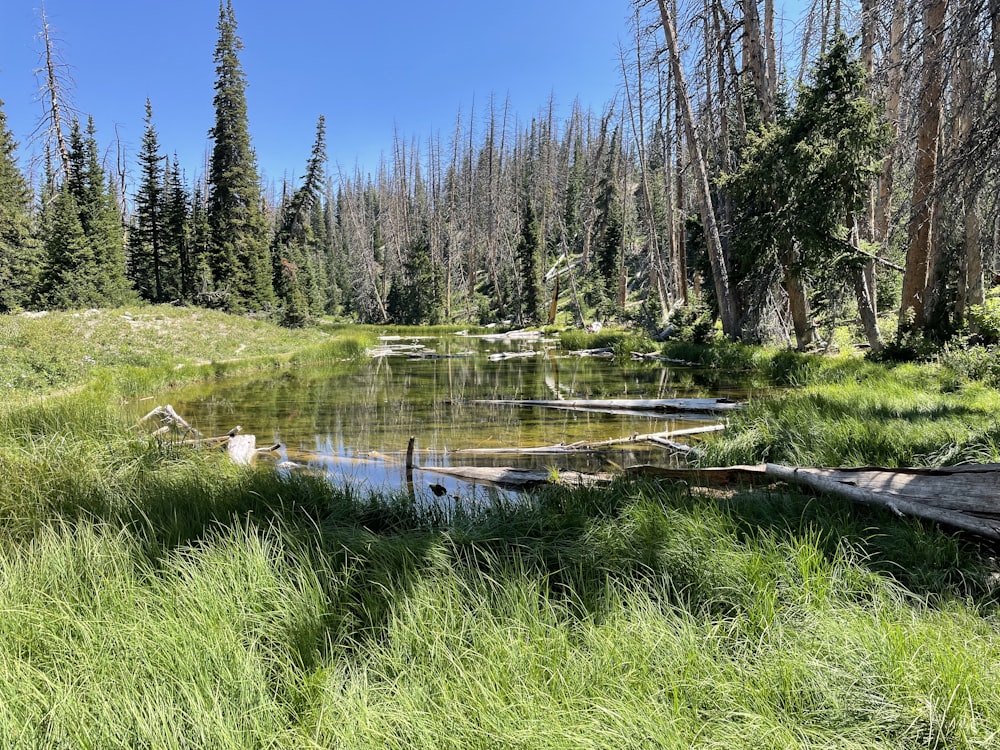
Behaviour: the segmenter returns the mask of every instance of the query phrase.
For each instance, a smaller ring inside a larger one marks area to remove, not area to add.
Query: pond
[[[309,367],[192,385],[164,396],[205,435],[222,435],[239,423],[245,433],[256,435],[258,446],[282,444],[274,460],[325,473],[333,482],[348,482],[375,490],[405,488],[405,452],[410,435],[416,438],[415,464],[422,467],[497,466],[590,472],[615,469],[639,463],[676,465],[676,458],[666,449],[647,443],[632,443],[597,453],[577,455],[499,455],[454,453],[460,449],[528,447],[601,440],[723,422],[718,415],[607,412],[477,403],[482,400],[719,397],[746,398],[748,384],[731,378],[723,381],[716,371],[648,362],[619,364],[607,358],[583,357],[559,349],[556,342],[540,340],[498,340],[460,336],[385,341],[386,345],[412,348],[361,361]],[[437,483],[454,496],[476,492],[473,484],[421,470],[413,476],[418,489]]]

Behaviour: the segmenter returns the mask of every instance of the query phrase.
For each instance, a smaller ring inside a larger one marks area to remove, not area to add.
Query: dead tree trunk
[[[669,12],[665,0],[657,0],[669,52],[670,60],[682,113],[687,140],[701,206],[701,214],[723,329],[726,336],[733,339],[739,338],[740,329],[738,311],[729,279],[729,273],[713,206],[708,168],[704,154],[684,76],[673,18]]]
[[[942,79],[941,67],[947,0],[926,0],[924,10],[921,94],[918,112],[919,122],[909,236],[899,318],[900,330],[922,329],[926,322],[926,307],[930,268],[933,264],[932,230],[934,210],[934,192],[937,172],[938,138],[941,119]]]

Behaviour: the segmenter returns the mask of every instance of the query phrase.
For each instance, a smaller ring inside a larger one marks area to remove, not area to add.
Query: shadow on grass
[[[260,534],[278,532],[291,558],[311,568],[323,591],[322,616],[287,634],[302,667],[309,670],[324,659],[330,646],[345,650],[381,641],[394,612],[423,581],[446,570],[462,579],[502,587],[519,575],[537,579],[547,593],[581,618],[603,618],[617,592],[635,587],[668,605],[708,617],[752,617],[775,591],[793,600],[815,594],[863,604],[888,596],[933,606],[958,599],[972,603],[981,611],[994,611],[997,603],[991,548],[930,526],[836,500],[776,491],[721,493],[650,481],[620,481],[607,488],[555,488],[475,506],[418,504],[401,494],[363,494],[308,475],[282,476],[268,469],[236,470],[215,459],[191,460],[151,453],[140,458],[127,496],[94,485],[89,475],[64,476],[40,523],[89,521],[128,531],[141,539],[147,564],[157,565],[180,548],[196,550],[236,527]]]

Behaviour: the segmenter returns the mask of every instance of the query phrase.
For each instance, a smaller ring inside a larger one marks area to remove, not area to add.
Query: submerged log
[[[690,412],[728,412],[743,408],[743,404],[726,398],[678,398],[674,399],[585,399],[561,400],[476,400],[471,403],[519,406],[532,406],[569,409],[579,409],[598,408],[616,410],[628,410],[667,413]]]
[[[479,455],[550,455],[592,453],[608,448],[632,443],[647,442],[662,443],[673,437],[713,432],[724,429],[725,425],[717,424],[706,426],[643,434],[634,434],[629,436],[598,441],[582,441],[544,446],[524,447],[495,447],[458,449],[451,452],[454,454]],[[690,445],[684,448],[691,449]]]
[[[639,361],[657,361],[680,366],[693,367],[703,367],[698,363],[686,360],[668,357],[654,353],[633,352],[630,352],[631,359]]]
[[[520,358],[531,358],[539,356],[543,352],[539,350],[533,350],[531,351],[501,352],[493,353],[488,356],[489,361],[499,361]]]
[[[591,486],[609,483],[614,476],[607,473],[589,474],[570,471],[552,471],[537,469],[526,469],[510,467],[418,467],[420,471],[432,472],[458,478],[468,482],[479,483],[506,489],[527,489],[546,484],[558,484],[568,486]]]

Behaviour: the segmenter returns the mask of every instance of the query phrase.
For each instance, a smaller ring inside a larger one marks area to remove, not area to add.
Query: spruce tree
[[[151,103],[147,98],[145,113],[145,130],[138,159],[141,173],[139,186],[134,199],[135,207],[135,223],[129,235],[129,274],[134,287],[143,299],[158,302],[164,301],[164,276],[166,272],[164,261],[163,204],[164,172],[157,133],[153,124]]]
[[[68,171],[61,187],[52,186],[47,190],[43,206],[42,228],[46,262],[40,282],[39,301],[52,307],[67,308],[121,305],[132,298],[125,272],[124,242],[117,203],[99,161],[94,124],[90,119],[86,133],[81,131],[78,120],[72,123],[69,140]]]
[[[326,234],[321,199],[324,182],[324,164],[326,159],[325,120],[321,115],[318,120],[316,136],[302,185],[288,198],[286,194],[283,200],[277,229],[272,247],[272,257],[274,261],[274,286],[283,308],[282,319],[286,325],[303,325],[311,315],[321,315],[326,307],[325,263],[326,259]]]
[[[521,233],[517,247],[517,255],[520,273],[521,304],[520,309],[522,323],[537,323],[542,319],[543,289],[542,280],[543,246],[541,228],[530,198],[525,197]]]
[[[236,32],[237,26],[231,0],[220,4],[217,45],[215,50],[216,76],[214,101],[215,123],[210,132],[213,146],[209,169],[209,195],[207,217],[210,230],[209,264],[212,274],[213,300],[233,311],[268,309],[274,301],[266,221],[261,205],[260,181],[250,139],[245,91],[246,81],[239,59],[242,43]]]
[[[169,168],[164,171],[163,197],[164,203],[163,229],[165,237],[164,243],[168,257],[175,259],[177,276],[173,281],[173,286],[176,290],[175,294],[181,299],[189,301],[195,297],[195,272],[192,254],[190,200],[184,184],[178,158],[175,154]]]
[[[6,313],[28,304],[31,291],[39,271],[40,257],[38,246],[33,235],[30,209],[32,200],[32,193],[26,180],[17,165],[15,157],[16,144],[6,126],[6,117],[0,100],[0,313]]]

